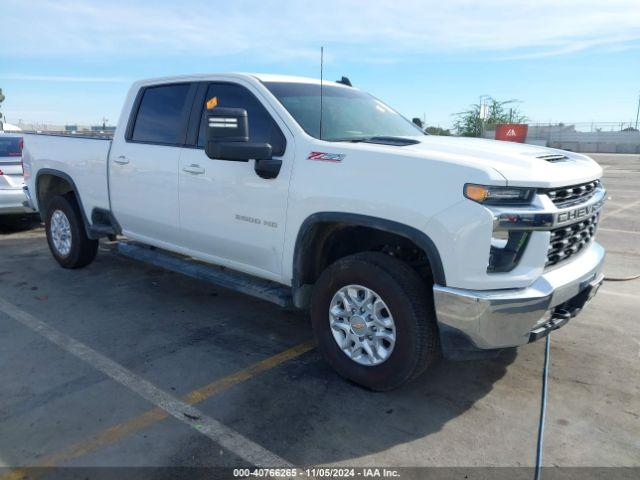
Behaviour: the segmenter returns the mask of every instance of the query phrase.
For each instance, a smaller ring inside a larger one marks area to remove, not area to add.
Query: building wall
[[[600,131],[588,132],[576,131],[573,126],[530,126],[525,143],[545,146],[584,153],[640,153],[640,131]],[[484,138],[494,138],[495,131],[485,131]]]

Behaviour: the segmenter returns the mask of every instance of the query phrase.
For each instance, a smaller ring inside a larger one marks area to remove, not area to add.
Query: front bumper
[[[11,189],[0,189],[0,215],[11,214],[21,214],[34,213],[35,211],[32,207],[28,197],[25,193],[22,188],[18,189],[13,188]]]
[[[529,287],[520,289],[484,290],[471,290],[446,287],[435,285],[433,290],[437,320],[440,330],[443,350],[447,357],[447,351],[488,350],[519,346],[546,335],[550,331],[565,324],[568,318],[577,314],[585,303],[594,295],[603,279],[602,268],[605,253],[603,247],[593,241],[590,246],[564,265],[546,272]]]

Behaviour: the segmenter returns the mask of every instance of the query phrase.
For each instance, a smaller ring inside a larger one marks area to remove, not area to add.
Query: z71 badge
[[[308,160],[324,161],[329,162],[341,162],[344,158],[346,154],[335,154],[323,152],[311,152],[308,157]]]

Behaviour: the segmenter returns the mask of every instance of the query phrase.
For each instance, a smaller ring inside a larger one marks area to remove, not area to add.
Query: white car
[[[34,210],[28,206],[27,199],[23,190],[24,185],[22,161],[23,141],[22,136],[9,134],[0,133],[0,217],[11,215],[21,215],[34,212]]]
[[[498,349],[522,345],[542,337],[577,314],[601,285],[604,249],[593,240],[605,196],[600,165],[584,155],[521,144],[479,139],[428,136],[384,103],[344,82],[319,82],[314,79],[270,75],[216,74],[145,80],[134,84],[127,97],[113,141],[26,135],[25,174],[31,199],[44,216],[51,253],[64,268],[87,266],[95,258],[99,237],[118,234],[148,245],[248,274],[241,289],[247,291],[252,282],[269,282],[262,296],[277,290],[275,298],[309,310],[321,353],[341,375],[376,391],[395,388],[423,372],[441,353],[453,359],[495,353]]]

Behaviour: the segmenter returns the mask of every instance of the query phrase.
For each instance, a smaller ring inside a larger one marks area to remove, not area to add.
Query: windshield
[[[320,86],[316,84],[281,82],[265,82],[264,84],[282,104],[306,132],[313,137],[331,141],[351,141],[368,139],[372,137],[410,137],[424,134],[421,130],[394,110],[370,95],[353,88],[329,85],[323,85],[322,106],[322,135],[320,135]]]

